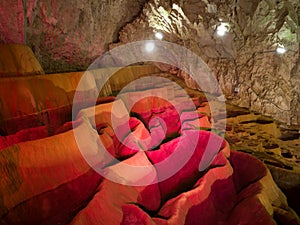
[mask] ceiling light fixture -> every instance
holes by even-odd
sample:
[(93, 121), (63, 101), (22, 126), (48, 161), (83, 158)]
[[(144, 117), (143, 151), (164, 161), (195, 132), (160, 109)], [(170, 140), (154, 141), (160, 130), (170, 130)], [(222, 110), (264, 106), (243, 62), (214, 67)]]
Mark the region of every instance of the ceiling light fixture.
[(151, 51), (152, 53), (155, 48), (155, 44), (152, 42), (147, 42), (145, 45), (145, 50), (150, 53)]
[(276, 51), (278, 54), (282, 54), (286, 53), (287, 50), (282, 44), (278, 44)]
[(156, 32), (155, 35), (156, 38), (160, 40), (164, 39), (163, 38), (163, 34), (160, 32)]

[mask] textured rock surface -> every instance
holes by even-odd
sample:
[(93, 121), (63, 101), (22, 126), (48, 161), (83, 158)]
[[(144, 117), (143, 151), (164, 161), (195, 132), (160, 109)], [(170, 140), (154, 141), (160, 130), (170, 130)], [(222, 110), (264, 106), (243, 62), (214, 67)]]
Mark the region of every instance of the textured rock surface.
[[(276, 121), (270, 117), (267, 117), (260, 114), (251, 112), (247, 109), (234, 106), (230, 104), (226, 104), (226, 129), (225, 136), (232, 149), (248, 153), (258, 158), (266, 164), (270, 170), (273, 177), (276, 183), (288, 198), (289, 205), (300, 215), (300, 210), (298, 201), (300, 190), (300, 155), (299, 151), (300, 141), (300, 136), (298, 127), (287, 126), (286, 124)], [(208, 103), (202, 96), (202, 107), (200, 107), (198, 111), (203, 113), (206, 115), (211, 115), (210, 108), (212, 102)], [(225, 119), (223, 112), (219, 112), (210, 119), (211, 123), (222, 123)], [(197, 95), (197, 92), (187, 88), (187, 92), (191, 95)], [(295, 213), (289, 212), (286, 217), (292, 216)], [(276, 214), (280, 213), (280, 209), (276, 209)], [(184, 81), (174, 78), (179, 83)], [(292, 224), (292, 222), (284, 222), (288, 224)], [(167, 76), (171, 79), (171, 74)], [(208, 107), (203, 107), (206, 103)]]
[[(53, 224), (54, 220), (58, 219), (55, 224), (62, 218), (56, 218), (49, 215), (50, 211), (58, 216), (68, 220), (70, 219), (70, 211), (77, 210), (83, 206), (89, 197), (96, 189), (101, 177), (96, 173), (92, 171), (79, 150), (74, 135), (74, 129), (51, 138), (40, 139), (35, 141), (21, 143), (7, 148), (1, 152), (0, 163), (0, 168), (3, 178), (0, 184), (1, 199), (0, 210), (0, 224), (40, 224), (48, 217), (50, 220), (48, 224)], [(90, 136), (94, 135), (94, 141), (97, 141), (98, 137), (97, 132), (90, 130), (91, 128), (88, 123), (83, 123), (76, 129), (80, 129), (84, 132), (89, 133)], [(71, 197), (74, 201), (74, 205), (68, 203), (69, 199), (66, 194), (72, 191), (75, 195)], [(83, 182), (87, 179), (91, 181), (90, 186)], [(87, 191), (78, 192), (80, 186)], [(60, 205), (64, 204), (63, 210), (58, 210)], [(56, 201), (62, 201), (58, 206)], [(68, 216), (64, 215), (67, 212)]]
[(269, 117), (265, 117), (261, 115), (252, 113), (247, 110), (238, 108), (233, 106), (227, 105), (227, 120), (226, 137), (233, 149), (249, 153), (263, 161), (269, 168), (276, 183), (287, 196), (289, 203), (298, 214), (300, 213), (298, 201), (299, 197), (300, 177), (300, 157), (299, 153), (300, 137), (298, 130), (288, 129), (284, 124), (276, 122)]
[[(76, 110), (74, 108), (74, 115), (80, 108), (91, 106), (97, 101), (98, 104), (111, 101), (115, 98), (108, 96), (121, 89), (130, 82), (139, 77), (148, 75), (160, 71), (152, 65), (144, 65), (142, 66), (131, 66), (120, 69), (120, 68), (94, 70), (90, 72), (75, 72), (56, 74), (39, 75), (23, 77), (15, 77), (1, 78), (0, 87), (0, 135), (10, 135), (5, 137), (0, 137), (0, 149), (8, 145), (22, 141), (45, 137), (47, 134), (52, 135), (61, 131), (61, 129), (65, 130), (68, 125), (64, 128), (63, 124), (72, 119), (72, 105), (74, 101), (78, 103)], [(83, 76), (87, 79), (81, 84), (87, 84), (83, 90), (76, 88)], [(114, 73), (113, 75), (103, 86), (104, 74)], [(12, 68), (5, 65), (2, 71), (7, 71)], [(28, 61), (19, 60), (22, 64), (27, 65)], [(99, 92), (99, 96), (107, 96), (106, 98), (97, 97)], [(76, 99), (73, 99), (77, 89)], [(92, 72), (96, 77), (91, 76)]]
[(92, 0), (86, 1), (79, 0), (73, 1), (72, 0), (66, 1), (60, 0), (56, 1), (26, 0), (17, 0), (8, 2), (5, 1), (0, 3), (1, 16), (0, 17), (0, 28), (1, 30), (0, 43), (13, 43), (28, 44), (34, 51), (46, 72), (54, 72), (69, 71), (81, 69), (86, 69), (89, 64), (96, 58), (107, 50), (107, 44), (118, 40), (118, 30), (138, 14), (144, 4), (144, 0), (134, 1), (116, 1), (118, 0), (110, 1), (107, 0), (103, 1)]
[[(117, 132), (128, 137), (131, 129), (140, 142), (141, 134), (151, 132), (151, 139), (158, 136), (152, 136), (151, 122), (138, 129), (134, 123), (142, 124), (136, 117), (129, 129), (122, 126), (112, 129), (111, 118), (121, 118), (125, 124), (129, 119), (129, 114), (121, 98), (113, 103), (121, 106), (114, 111), (111, 103), (96, 105), (95, 116), (91, 114), (91, 107), (80, 111), (78, 117), (79, 125), (72, 130), (47, 138), (20, 143), (0, 151), (0, 169), (4, 178), (0, 183), (0, 224), (113, 224), (138, 224), (142, 220), (148, 220), (148, 224), (196, 224), (199, 220), (207, 224), (275, 224), (274, 215), (274, 207), (280, 209), (281, 223), (290, 211), (285, 197), (275, 184), (263, 163), (253, 157), (243, 153), (230, 151), (229, 144), (221, 137), (211, 132), (202, 130), (201, 122), (197, 127), (181, 130), (173, 140), (166, 139), (158, 148), (151, 151), (140, 151), (120, 162), (112, 163), (113, 158), (104, 154), (98, 139), (113, 139)], [(164, 111), (169, 103), (150, 97), (147, 103), (149, 108), (157, 111)], [(182, 121), (181, 125), (200, 118), (190, 117), (186, 114), (195, 111), (185, 104), (178, 112), (187, 120)], [(116, 156), (122, 145), (106, 141), (104, 148)], [(129, 182), (146, 181), (154, 181), (154, 183), (145, 185), (123, 185), (123, 181)], [(172, 170), (178, 168), (178, 163), (182, 163), (181, 167), (164, 180), (160, 181), (167, 169)], [(124, 164), (135, 166), (148, 166), (147, 170), (140, 168), (134, 172), (124, 168)], [(182, 93), (177, 91), (173, 96), (176, 104), (182, 101)], [(102, 170), (103, 178), (89, 167), (94, 166)], [(165, 121), (168, 129), (168, 118), (160, 115), (155, 115)], [(162, 92), (161, 88), (146, 90), (152, 92)], [(167, 162), (166, 166), (159, 166), (159, 162)], [(138, 214), (133, 206), (140, 207)], [(295, 214), (291, 219), (298, 222)], [(85, 145), (80, 147), (76, 144), (81, 142)], [(193, 148), (192, 154), (184, 161)], [(94, 160), (86, 164), (88, 158)], [(172, 159), (175, 153), (177, 160)], [(139, 150), (142, 145), (137, 145)]]
[(0, 44), (0, 77), (23, 76), (44, 74), (44, 72), (40, 64), (36, 58), (32, 51), (28, 46), (16, 44)]
[[(284, 196), (275, 184), (263, 163), (247, 154), (231, 151), (228, 143), (221, 137), (209, 131), (212, 125), (225, 120), (222, 109), (216, 117), (211, 118), (210, 106), (200, 92), (186, 88), (187, 93), (194, 99), (183, 96), (184, 91), (174, 87), (170, 88), (171, 80), (150, 84), (141, 83), (135, 87), (135, 92), (126, 93), (113, 103), (98, 104), (95, 108), (86, 108), (80, 111), (73, 130), (71, 121), (63, 125), (62, 132), (53, 136), (16, 144), (0, 151), (0, 169), (3, 175), (0, 185), (0, 224), (93, 224), (130, 224), (145, 221), (149, 224), (195, 224), (200, 220), (207, 224), (236, 224), (240, 223), (255, 224), (275, 224), (274, 218), (282, 224), (300, 224), (298, 218), (289, 207)], [(176, 168), (195, 146), (195, 150), (183, 166), (170, 177), (153, 185), (139, 186), (122, 185), (103, 178), (92, 170), (89, 165), (94, 165), (103, 170), (105, 175), (109, 175), (118, 181), (143, 181), (147, 179), (155, 180), (164, 176), (165, 169)], [(262, 124), (262, 130), (275, 135), (273, 123), (253, 116), (239, 108), (229, 109), (229, 116), (241, 115), (236, 120), (242, 125), (255, 117), (257, 123)], [(138, 141), (150, 137), (158, 140), (162, 143), (150, 151), (136, 153), (137, 150), (146, 149), (141, 144), (131, 140), (127, 142), (131, 132)], [(114, 163), (112, 155), (130, 165), (154, 165), (151, 170), (151, 177), (140, 169), (133, 173), (124, 170), (121, 163)], [(70, 91), (74, 87), (59, 81), (56, 73), (48, 78), (55, 87)], [(119, 71), (123, 73), (134, 68), (142, 75), (150, 66), (132, 66)], [(157, 76), (172, 78), (182, 85), (183, 81), (173, 75), (161, 73)], [(130, 101), (135, 100), (134, 96), (148, 97), (130, 107)], [(182, 120), (179, 124), (174, 108), (170, 107), (171, 103), (178, 106), (178, 112)], [(122, 125), (113, 128), (111, 119), (121, 119)], [(137, 118), (148, 118), (147, 110), (151, 117), (150, 122), (144, 124)], [(168, 102), (152, 96), (154, 94), (162, 98), (171, 97), (174, 101)], [(81, 73), (68, 73), (64, 76), (76, 78)], [(103, 154), (99, 138), (110, 155)], [(56, 99), (56, 95), (47, 95), (49, 103)], [(168, 162), (167, 167), (159, 167), (157, 162)], [(129, 109), (138, 117), (129, 119)], [(156, 124), (154, 118), (159, 118), (166, 123)], [(175, 153), (180, 160), (171, 160)], [(164, 116), (173, 111), (174, 117)], [(83, 92), (89, 93), (90, 88), (85, 88)], [(40, 80), (44, 75), (33, 77)], [(233, 129), (239, 127), (232, 122)], [(184, 102), (191, 99), (191, 105)], [(173, 123), (179, 125), (172, 129)], [(23, 86), (14, 86), (22, 90)], [(123, 126), (129, 121), (129, 127)], [(87, 165), (86, 159), (92, 159)], [(166, 130), (166, 137), (161, 130)], [(117, 130), (120, 136), (116, 139)], [(83, 144), (80, 149), (77, 143)], [(203, 125), (203, 118), (207, 119)], [(214, 99), (214, 105), (218, 100)], [(287, 135), (281, 139), (290, 137)]]
[(24, 9), (22, 0), (13, 0), (11, 1), (1, 1), (0, 6), (0, 31), (1, 29), (0, 36), (0, 43), (11, 43), (24, 44)]
[[(125, 43), (136, 40), (154, 38), (154, 31), (163, 31), (166, 40), (180, 44), (190, 49), (204, 59), (215, 73), (226, 96), (231, 102), (241, 106), (246, 107), (290, 124), (299, 124), (299, 94), (297, 90), (299, 75), (299, 6), (298, 1), (243, 1), (227, 1), (183, 1), (179, 2), (151, 1), (144, 7), (143, 14), (130, 24), (126, 25), (120, 33), (120, 42)], [(229, 23), (230, 29), (228, 34), (221, 38), (215, 34), (216, 27), (221, 21)], [(278, 43), (284, 44), (289, 50), (286, 55), (276, 55), (275, 50)], [(185, 74), (179, 73), (191, 87), (196, 86)], [(140, 27), (145, 27), (142, 33)]]

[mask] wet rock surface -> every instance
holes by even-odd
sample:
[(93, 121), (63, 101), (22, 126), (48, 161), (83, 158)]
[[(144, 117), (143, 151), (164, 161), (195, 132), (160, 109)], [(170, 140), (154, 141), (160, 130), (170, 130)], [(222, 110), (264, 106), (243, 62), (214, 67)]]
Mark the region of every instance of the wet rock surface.
[[(300, 200), (300, 140), (299, 135), (300, 131), (300, 127), (296, 126), (289, 126), (284, 123), (275, 120), (271, 118), (249, 110), (245, 108), (238, 107), (227, 102), (226, 105), (226, 114), (222, 111), (214, 115), (211, 119), (214, 124), (226, 122), (225, 133), (225, 138), (229, 143), (232, 150), (248, 153), (264, 162), (270, 170), (274, 180), (276, 183), (283, 191), (287, 197), (290, 205), (300, 215), (299, 198)], [(186, 90), (191, 96), (201, 96), (200, 98), (205, 100), (208, 95), (202, 92), (198, 92), (187, 87)], [(184, 86), (185, 85), (183, 80), (176, 78), (172, 78), (177, 82)], [(172, 79), (171, 76), (167, 74), (163, 75)], [(211, 107), (208, 102), (208, 112)]]

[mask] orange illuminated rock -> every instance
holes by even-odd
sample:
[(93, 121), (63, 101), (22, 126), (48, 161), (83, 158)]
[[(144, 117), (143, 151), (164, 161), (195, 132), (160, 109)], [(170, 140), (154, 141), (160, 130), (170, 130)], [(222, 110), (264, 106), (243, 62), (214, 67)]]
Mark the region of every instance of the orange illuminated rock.
[[(206, 104), (199, 104), (197, 111), (192, 100), (190, 105), (182, 91), (176, 89), (174, 93), (174, 106), (162, 98), (149, 96), (137, 102), (131, 109), (136, 118), (130, 116), (128, 108), (138, 97), (133, 93), (124, 93), (120, 99), (110, 102), (105, 101), (94, 107), (86, 107), (86, 102), (79, 102), (78, 114), (75, 121), (69, 120), (62, 125), (59, 114), (51, 111), (54, 121), (60, 122), (50, 126), (56, 135), (32, 141), (23, 142), (3, 149), (0, 153), (0, 224), (25, 225), (51, 224), (92, 225), (130, 225), (134, 224), (159, 225), (192, 225), (201, 223), (209, 225), (262, 224), (273, 225), (273, 207), (288, 208), (287, 201), (272, 179), (264, 164), (251, 156), (230, 150), (229, 144), (221, 136), (202, 130), (211, 128), (210, 117), (210, 107)], [(3, 146), (8, 144), (7, 141), (22, 141), (27, 138), (39, 138), (36, 134), (44, 135), (44, 126), (36, 126), (0, 140)], [(33, 112), (34, 104), (21, 106), (23, 111)], [(20, 87), (21, 92), (30, 95), (29, 86)], [(53, 101), (57, 96), (53, 93), (49, 106), (53, 107)], [(83, 99), (90, 92), (83, 92), (78, 96)], [(14, 112), (17, 106), (12, 104), (9, 108)], [(61, 104), (70, 99), (60, 99)], [(7, 114), (11, 113), (8, 109)]]
[[(91, 157), (100, 150), (96, 148), (99, 138), (97, 131), (92, 128), (87, 121), (81, 123), (76, 129), (61, 134), (46, 138), (17, 144), (5, 149), (0, 152), (0, 168), (1, 172), (0, 193), (1, 198), (0, 207), (0, 218), (10, 224), (51, 224), (51, 222), (69, 219), (72, 214), (73, 210), (77, 210), (85, 204), (89, 198), (95, 191), (99, 183), (102, 179), (100, 175), (92, 171), (90, 166), (83, 157), (81, 152), (74, 137), (74, 131), (80, 132), (83, 139), (90, 141), (85, 143), (85, 148), (89, 149)], [(68, 203), (67, 193), (74, 193), (73, 200)], [(65, 207), (59, 208), (58, 201)], [(45, 222), (48, 218), (52, 218), (48, 222)]]
[(20, 76), (37, 75), (44, 74), (44, 72), (40, 64), (32, 51), (29, 47), (25, 45), (15, 44), (0, 44), (0, 63), (1, 61), (0, 68), (0, 77), (15, 77)]
[[(286, 200), (280, 198), (281, 192), (279, 189), (273, 189), (274, 181), (268, 184), (272, 186), (266, 186), (266, 178), (270, 177), (265, 166), (256, 159), (243, 153), (232, 152), (232, 157), (223, 157), (223, 163), (216, 167), (212, 166), (208, 171), (191, 186), (182, 192), (168, 200), (153, 217), (140, 207), (133, 204), (125, 204), (122, 208), (123, 214), (122, 225), (136, 224), (140, 223), (150, 225), (191, 225), (201, 223), (210, 225), (219, 224), (247, 224), (251, 225), (262, 224), (275, 225), (276, 223), (272, 217), (273, 213), (269, 211), (267, 205), (272, 202), (275, 205), (287, 205)], [(243, 177), (239, 172), (234, 172), (247, 167), (247, 171)], [(237, 182), (242, 182), (244, 187), (243, 190), (237, 190)], [(274, 190), (272, 195), (265, 194), (270, 187)], [(212, 165), (219, 161), (215, 159)], [(226, 147), (223, 149), (227, 152)]]
[(61, 125), (65, 122), (71, 119), (71, 103), (66, 93), (62, 90), (55, 87), (51, 81), (40, 79), (31, 78), (19, 79), (10, 78), (10, 79), (3, 78), (0, 83), (0, 90), (1, 112), (0, 116), (3, 124), (4, 130), (7, 134), (12, 134), (22, 129), (38, 126), (45, 125), (50, 129)]
[[(150, 179), (154, 181), (157, 179), (154, 167), (145, 173), (140, 170), (135, 170), (136, 173), (130, 172), (123, 168), (122, 163), (132, 166), (151, 166), (151, 164), (143, 152), (140, 152), (132, 157), (122, 162), (110, 167), (106, 169), (106, 174), (110, 174), (108, 175), (120, 184), (109, 180), (105, 180), (100, 184), (98, 193), (93, 198), (85, 208), (78, 213), (70, 224), (73, 225), (83, 225), (87, 224), (92, 225), (98, 225), (103, 224), (108, 225), (121, 224), (123, 216), (122, 206), (131, 203), (135, 203), (146, 209), (154, 211), (158, 209), (160, 204), (160, 195), (157, 183), (156, 184), (145, 186), (129, 186), (122, 184), (124, 181), (129, 184), (146, 179)], [(150, 172), (151, 177), (148, 176)]]
[(49, 136), (49, 131), (46, 126), (39, 126), (41, 127), (37, 127), (25, 129), (19, 131), (15, 134), (6, 136), (0, 136), (0, 150), (10, 146), (21, 142), (39, 139), (44, 138)]
[(102, 124), (106, 124), (110, 126), (111, 127), (113, 127), (113, 119), (115, 124), (115, 126), (121, 125), (122, 124), (129, 120), (129, 114), (122, 100), (118, 100), (111, 102), (102, 104), (95, 106), (89, 107), (85, 109), (80, 110), (80, 111), (77, 116), (77, 118), (81, 117), (82, 115), (86, 116), (89, 120), (91, 124), (95, 125)]
[[(222, 149), (226, 147), (225, 141), (218, 136), (206, 131), (187, 130), (180, 136), (160, 146), (159, 150), (148, 151), (147, 154), (152, 163), (156, 164), (166, 162), (166, 166), (156, 166), (158, 175), (159, 177), (163, 177), (167, 170), (175, 170), (172, 176), (159, 183), (159, 185), (163, 201), (175, 196), (192, 186), (202, 175), (201, 171), (205, 171), (209, 165), (213, 165), (212, 160), (219, 154), (225, 155), (223, 153), (219, 153)], [(170, 161), (171, 157), (177, 157)], [(177, 171), (174, 169), (178, 167)], [(189, 154), (189, 157), (185, 156)]]
[(127, 158), (133, 155), (139, 151), (143, 151), (147, 150), (147, 140), (150, 140), (150, 135), (148, 131), (145, 127), (143, 123), (139, 120), (135, 118), (130, 118), (129, 121), (125, 121), (124, 124), (120, 125), (121, 126), (116, 127), (116, 133), (113, 138), (116, 148), (116, 155), (117, 157), (122, 159)]

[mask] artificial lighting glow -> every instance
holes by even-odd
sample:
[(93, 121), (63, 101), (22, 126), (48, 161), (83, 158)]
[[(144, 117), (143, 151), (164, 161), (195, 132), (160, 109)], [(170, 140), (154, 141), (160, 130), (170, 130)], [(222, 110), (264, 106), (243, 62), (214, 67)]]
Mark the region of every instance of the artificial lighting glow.
[(221, 23), (217, 28), (217, 35), (219, 36), (223, 36), (227, 33), (229, 29), (229, 25), (226, 23)]
[(145, 50), (148, 52), (152, 52), (154, 50), (155, 46), (156, 45), (152, 42), (147, 42), (145, 45)]
[(173, 3), (172, 8), (173, 9), (174, 9), (178, 11), (180, 8), (177, 4)]
[(276, 50), (277, 53), (279, 54), (283, 54), (287, 51), (285, 47), (282, 45), (278, 45), (277, 49)]
[(158, 11), (163, 17), (168, 17), (169, 16), (169, 12), (166, 10), (161, 6), (159, 6)]
[(164, 39), (163, 38), (163, 34), (161, 32), (157, 32), (155, 35), (156, 38), (160, 40)]

